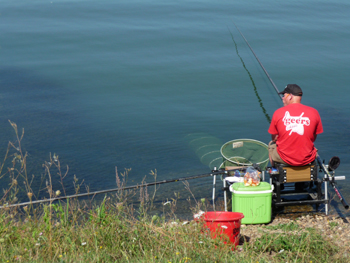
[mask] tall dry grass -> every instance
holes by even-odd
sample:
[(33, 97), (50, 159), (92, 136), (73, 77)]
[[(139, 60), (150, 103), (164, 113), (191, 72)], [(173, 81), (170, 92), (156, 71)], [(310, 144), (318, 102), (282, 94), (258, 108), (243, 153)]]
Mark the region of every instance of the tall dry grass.
[[(43, 162), (44, 174), (40, 177), (40, 186), (37, 190), (32, 186), (36, 176), (27, 174), (28, 154), (22, 151), (23, 129), (20, 135), (16, 123), (10, 122), (17, 139), (9, 143), (0, 167), (0, 179), (3, 184), (9, 186), (4, 190), (0, 203), (0, 257), (2, 262), (182, 262), (316, 262), (343, 261), (338, 255), (338, 248), (325, 239), (314, 229), (305, 232), (295, 233), (295, 228), (282, 226), (280, 234), (264, 234), (261, 239), (254, 242), (246, 242), (236, 250), (232, 244), (225, 244), (221, 239), (212, 239), (201, 222), (178, 220), (176, 213), (177, 196), (165, 204), (161, 216), (152, 213), (157, 189), (148, 189), (144, 187), (128, 191), (120, 190), (112, 194), (105, 195), (103, 199), (97, 202), (92, 198), (79, 199), (75, 198), (38, 204), (10, 207), (20, 201), (33, 201), (39, 198), (50, 199), (66, 194), (64, 182), (69, 170), (67, 166), (62, 166), (57, 155), (50, 155), (48, 161)], [(212, 209), (205, 200), (197, 201), (188, 184), (184, 185), (190, 193), (193, 212)], [(120, 174), (116, 169), (116, 184), (121, 190), (126, 184), (130, 170), (126, 169)], [(73, 184), (76, 193), (80, 192), (84, 185), (74, 176)], [(53, 186), (53, 177), (59, 181), (60, 188)], [(151, 174), (155, 181), (158, 175), (154, 170)]]

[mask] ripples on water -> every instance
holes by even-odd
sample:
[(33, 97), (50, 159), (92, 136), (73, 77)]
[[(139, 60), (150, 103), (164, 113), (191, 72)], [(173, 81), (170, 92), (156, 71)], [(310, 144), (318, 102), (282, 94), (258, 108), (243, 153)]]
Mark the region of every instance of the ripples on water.
[[(29, 153), (33, 172), (40, 174), (42, 161), (55, 151), (71, 170), (67, 183), (68, 190), (72, 190), (71, 180), (74, 173), (94, 190), (115, 187), (114, 169), (132, 168), (130, 183), (139, 182), (150, 170), (158, 169), (158, 179), (179, 177), (208, 172), (208, 167), (201, 162), (186, 140), (186, 136), (197, 133), (205, 133), (223, 142), (239, 138), (250, 138), (268, 142), (266, 114), (271, 115), (281, 104), (274, 90), (248, 48), (234, 27), (232, 21), (238, 25), (278, 87), (282, 89), (288, 83), (298, 83), (305, 91), (304, 103), (318, 108), (322, 117), (325, 131), (317, 140), (317, 145), (323, 158), (339, 155), (342, 161), (338, 174), (347, 174), (350, 158), (349, 152), (348, 117), (350, 110), (344, 92), (348, 82), (349, 4), (344, 1), (306, 1), (284, 2), (270, 0), (263, 3), (259, 1), (246, 1), (239, 4), (225, 1), (180, 1), (169, 3), (159, 3), (155, 1), (104, 1), (97, 3), (93, 1), (22, 1), (2, 3), (0, 81), (1, 149), (5, 148), (8, 140), (14, 137), (7, 120), (10, 119), (25, 129), (25, 148)], [(239, 53), (252, 76), (266, 111), (264, 116), (249, 77), (236, 53), (230, 30), (236, 40)], [(190, 182), (195, 193), (209, 198), (211, 179)], [(176, 185), (165, 189), (183, 190), (183, 185)], [(340, 183), (341, 188), (348, 194), (349, 190), (345, 183)]]

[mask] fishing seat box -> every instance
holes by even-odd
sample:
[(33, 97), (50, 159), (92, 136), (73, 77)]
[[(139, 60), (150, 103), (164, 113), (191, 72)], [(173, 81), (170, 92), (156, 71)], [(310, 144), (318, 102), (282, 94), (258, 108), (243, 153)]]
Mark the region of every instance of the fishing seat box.
[(259, 186), (244, 186), (244, 183), (235, 183), (230, 186), (230, 190), (232, 193), (232, 212), (239, 212), (244, 214), (244, 217), (241, 222), (243, 224), (262, 224), (271, 222), (272, 198), (272, 187), (269, 183), (265, 182), (260, 182)]
[(276, 175), (272, 175), (274, 181), (279, 181), (282, 185), (283, 183), (298, 182), (308, 182), (317, 180), (318, 175), (317, 172), (318, 171), (317, 166), (316, 160), (314, 160), (314, 161), (307, 165), (303, 166), (295, 166), (278, 163), (276, 161), (275, 166), (276, 166), (278, 170), (278, 174)]

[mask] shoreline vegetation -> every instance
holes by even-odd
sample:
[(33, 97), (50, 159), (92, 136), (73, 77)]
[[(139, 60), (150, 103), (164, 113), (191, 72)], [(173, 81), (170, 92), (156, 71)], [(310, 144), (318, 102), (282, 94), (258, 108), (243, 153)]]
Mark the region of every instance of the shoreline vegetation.
[[(142, 187), (131, 191), (119, 191), (104, 196), (103, 200), (98, 201), (93, 198), (81, 200), (75, 198), (47, 203), (15, 207), (5, 207), (0, 210), (0, 256), (2, 262), (169, 262), (300, 262), (348, 262), (350, 255), (350, 218), (344, 218), (305, 213), (294, 218), (275, 215), (271, 223), (260, 225), (242, 225), (240, 243), (236, 249), (231, 243), (225, 244), (221, 238), (212, 239), (203, 227), (202, 222), (180, 220), (176, 214), (177, 198), (165, 201), (162, 206), (163, 212), (159, 214), (154, 213), (154, 204), (157, 188)], [(68, 167), (62, 167), (56, 153), (43, 163), (44, 173), (39, 177), (40, 183), (36, 182), (36, 177), (27, 173), (27, 154), (22, 151), (21, 143), (24, 135), (24, 130), (19, 134), (16, 124), (10, 121), (16, 136), (16, 141), (9, 143), (4, 159), (0, 164), (0, 182), (8, 188), (4, 189), (0, 204), (2, 206), (18, 203), (19, 199), (35, 200), (60, 196), (67, 196), (64, 186), (64, 180), (68, 173)], [(189, 183), (184, 186), (191, 195), (189, 201), (193, 214), (203, 211), (212, 211), (213, 207), (204, 199), (197, 200), (190, 190)], [(129, 170), (120, 173), (116, 172), (116, 184), (120, 188), (126, 184)], [(83, 185), (74, 175), (73, 185), (76, 193), (80, 192)], [(151, 175), (156, 179), (157, 173), (152, 171)]]

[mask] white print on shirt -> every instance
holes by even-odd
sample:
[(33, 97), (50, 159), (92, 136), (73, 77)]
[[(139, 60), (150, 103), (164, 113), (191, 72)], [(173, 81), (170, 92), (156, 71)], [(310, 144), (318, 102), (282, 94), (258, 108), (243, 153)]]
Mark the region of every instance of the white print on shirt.
[(299, 135), (303, 135), (304, 133), (304, 125), (309, 126), (310, 124), (310, 119), (307, 117), (302, 117), (304, 113), (304, 112), (299, 116), (293, 117), (295, 116), (290, 116), (290, 114), (287, 110), (283, 119), (282, 119), (286, 127), (286, 131), (290, 131), (289, 135), (290, 135), (294, 132), (298, 133)]

